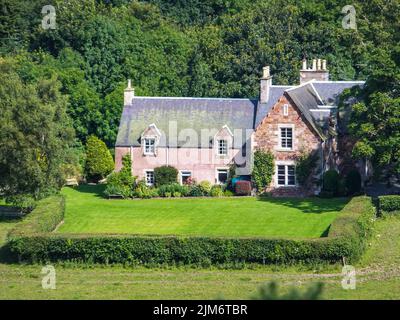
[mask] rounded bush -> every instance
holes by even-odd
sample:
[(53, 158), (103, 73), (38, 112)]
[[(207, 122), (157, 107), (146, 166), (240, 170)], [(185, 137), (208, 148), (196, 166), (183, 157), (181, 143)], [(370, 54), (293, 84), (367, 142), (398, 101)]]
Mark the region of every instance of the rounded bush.
[(359, 193), (361, 190), (361, 177), (360, 173), (356, 170), (351, 170), (347, 175), (345, 181), (346, 188), (349, 195), (353, 195)]
[(329, 170), (325, 172), (323, 176), (323, 191), (332, 193), (335, 195), (337, 194), (339, 187), (339, 182), (340, 178), (338, 172), (335, 170)]
[(201, 190), (203, 195), (209, 195), (209, 194), (211, 190), (212, 186), (210, 182), (206, 180), (199, 182), (200, 191)]
[(171, 166), (162, 166), (154, 169), (154, 173), (155, 185), (157, 187), (174, 183), (177, 183), (178, 171), (175, 167)]
[(213, 197), (222, 197), (223, 195), (224, 194), (222, 189), (221, 186), (217, 185), (215, 185), (211, 188), (210, 192), (210, 196)]

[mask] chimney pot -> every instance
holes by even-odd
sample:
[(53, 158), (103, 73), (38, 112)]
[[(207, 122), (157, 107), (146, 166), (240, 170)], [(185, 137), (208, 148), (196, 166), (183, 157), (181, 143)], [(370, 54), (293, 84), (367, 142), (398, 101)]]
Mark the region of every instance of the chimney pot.
[(322, 60), (322, 68), (324, 71), (327, 70), (327, 61), (326, 60)]
[(317, 62), (317, 70), (321, 70), (321, 59), (318, 59)]
[(264, 68), (263, 66), (263, 79), (269, 78), (270, 76), (270, 68), (269, 66), (265, 66)]
[(303, 59), (302, 69), (305, 70), (307, 70), (307, 60), (305, 59)]
[(131, 89), (131, 79), (128, 79), (128, 84), (127, 88), (130, 89)]
[(314, 70), (314, 72), (317, 68), (317, 60), (315, 59), (313, 59), (313, 63), (312, 70)]

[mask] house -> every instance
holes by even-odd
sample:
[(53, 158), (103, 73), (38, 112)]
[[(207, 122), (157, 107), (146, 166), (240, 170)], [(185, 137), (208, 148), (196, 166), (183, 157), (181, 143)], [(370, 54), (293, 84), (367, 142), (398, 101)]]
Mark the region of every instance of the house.
[(130, 80), (124, 94), (124, 105), (115, 148), (116, 170), (120, 169), (123, 155), (130, 154), (132, 161), (132, 174), (144, 179), (151, 186), (154, 182), (154, 168), (164, 165), (173, 166), (179, 170), (179, 182), (184, 183), (190, 177), (198, 181), (207, 180), (214, 184), (223, 183), (228, 179), (229, 171), (233, 164), (236, 175), (249, 177), (252, 171), (253, 155), (256, 149), (273, 152), (275, 160), (275, 173), (272, 183), (266, 190), (278, 195), (316, 194), (319, 190), (317, 185), (301, 187), (296, 180), (296, 159), (303, 153), (317, 152), (319, 156), (318, 171), (322, 172), (337, 165), (336, 134), (336, 120), (338, 96), (347, 88), (362, 85), (363, 81), (330, 81), (325, 59), (314, 59), (311, 68), (307, 68), (307, 61), (303, 60), (303, 66), (300, 72), (300, 84), (292, 86), (273, 85), (269, 67), (264, 67), (260, 85), (259, 99), (207, 98), (173, 97), (143, 97), (135, 96)]

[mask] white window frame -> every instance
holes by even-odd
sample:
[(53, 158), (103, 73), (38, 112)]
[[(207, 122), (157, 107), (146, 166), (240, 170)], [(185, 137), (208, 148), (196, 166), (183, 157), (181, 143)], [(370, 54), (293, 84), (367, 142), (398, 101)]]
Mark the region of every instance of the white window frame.
[[(156, 153), (156, 138), (154, 137), (144, 137), (143, 140), (143, 149), (144, 155), (155, 155)], [(147, 151), (147, 141), (153, 141), (153, 144), (152, 149), (154, 150), (151, 150), (151, 145), (149, 145), (150, 151)]]
[[(155, 178), (154, 173), (154, 169), (145, 169), (144, 171), (144, 175), (145, 181), (147, 186), (154, 186)], [(148, 173), (151, 172), (153, 173), (153, 182), (151, 183), (148, 182), (147, 173)]]
[[(223, 156), (223, 157), (228, 155), (228, 140), (226, 139), (218, 139), (217, 142), (217, 153), (219, 156)], [(220, 142), (222, 142), (226, 145), (222, 146), (221, 146)], [(222, 153), (221, 153), (221, 150), (226, 152)]]
[(183, 175), (184, 171), (186, 173), (190, 173), (190, 176), (188, 177), (193, 177), (192, 172), (191, 170), (180, 170), (179, 173), (180, 180), (180, 184), (183, 185)]
[(215, 173), (215, 178), (216, 184), (222, 184), (226, 183), (224, 182), (219, 181), (219, 171), (226, 171), (227, 175), (227, 181), (229, 178), (229, 168), (225, 167), (218, 167), (220, 168), (216, 168)]
[[(296, 167), (295, 163), (290, 161), (285, 161), (287, 162), (278, 162), (276, 163), (275, 174), (275, 186), (278, 187), (297, 187), (296, 171)], [(285, 173), (284, 174), (285, 183), (283, 184), (279, 184), (279, 176), (278, 167), (280, 166), (284, 166)], [(289, 179), (289, 172), (288, 174), (289, 168), (290, 166), (294, 167), (294, 184), (290, 184), (288, 183)]]
[[(281, 150), (286, 151), (290, 151), (294, 150), (294, 143), (295, 129), (293, 124), (279, 124), (278, 127), (279, 138), (278, 145), (278, 149)], [(282, 129), (291, 129), (292, 131), (292, 138), (291, 136), (292, 146), (290, 147), (283, 147), (282, 144), (282, 139), (284, 139), (282, 136)], [(288, 139), (286, 136), (285, 139)]]
[(284, 116), (288, 116), (289, 114), (289, 106), (288, 104), (284, 104), (283, 107), (283, 114)]

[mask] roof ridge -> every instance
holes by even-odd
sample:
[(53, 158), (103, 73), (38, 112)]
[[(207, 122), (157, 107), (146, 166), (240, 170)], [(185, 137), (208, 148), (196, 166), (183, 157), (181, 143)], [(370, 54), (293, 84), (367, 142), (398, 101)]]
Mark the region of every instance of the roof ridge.
[(227, 98), (207, 97), (165, 97), (147, 96), (135, 96), (133, 99), (133, 100), (138, 98), (141, 99), (163, 99), (168, 100), (166, 99), (185, 100), (227, 100), (225, 101), (234, 100), (246, 101), (259, 100), (256, 98)]

